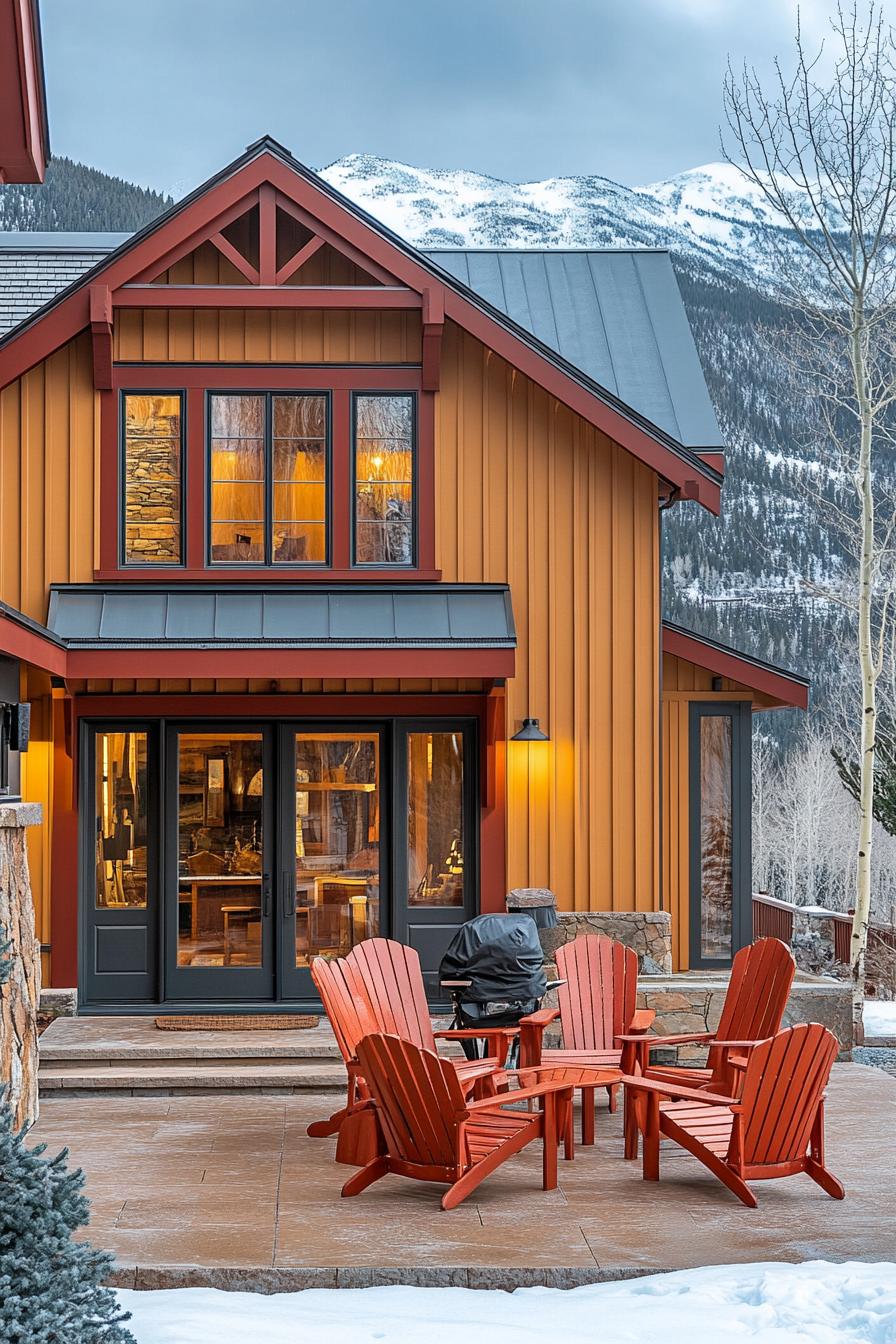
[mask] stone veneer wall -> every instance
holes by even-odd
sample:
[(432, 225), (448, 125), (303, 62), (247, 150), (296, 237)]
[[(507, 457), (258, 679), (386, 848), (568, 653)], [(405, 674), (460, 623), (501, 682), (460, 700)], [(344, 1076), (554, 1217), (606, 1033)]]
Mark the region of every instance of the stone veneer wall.
[(0, 987), (0, 1090), (6, 1089), (6, 1102), (12, 1107), (16, 1128), (33, 1124), (38, 1114), (38, 1042), (37, 1015), (40, 996), (40, 946), (36, 933), (26, 849), (25, 828), (41, 821), (41, 808), (37, 804), (0, 802), (0, 936), (12, 945), (6, 955), (12, 962), (11, 975)]
[(633, 948), (638, 954), (642, 972), (669, 975), (672, 971), (671, 915), (667, 912), (591, 912), (558, 912), (558, 924), (556, 928), (540, 930), (540, 937), (546, 959), (552, 961), (558, 948), (580, 936), (591, 934), (602, 934)]
[(143, 440), (128, 438), (125, 512), (127, 553), (131, 559), (147, 562), (176, 563), (180, 560), (180, 512), (179, 443), (164, 438)]

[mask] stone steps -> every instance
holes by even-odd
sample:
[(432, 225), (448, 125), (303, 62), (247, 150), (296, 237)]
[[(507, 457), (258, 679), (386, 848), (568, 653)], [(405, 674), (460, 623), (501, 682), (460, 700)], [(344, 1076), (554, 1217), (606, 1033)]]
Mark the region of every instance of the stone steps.
[(215, 1059), (133, 1061), (111, 1060), (86, 1062), (42, 1063), (39, 1073), (40, 1089), (44, 1096), (64, 1091), (68, 1095), (101, 1095), (105, 1093), (143, 1095), (258, 1093), (291, 1093), (307, 1091), (343, 1091), (347, 1076), (342, 1064), (324, 1060), (298, 1061), (219, 1058)]
[(139, 1095), (214, 1094), (264, 1092), (290, 1093), (325, 1090), (343, 1091), (347, 1078), (333, 1034), (326, 1022), (310, 1030), (168, 1032), (156, 1029), (152, 1018), (60, 1018), (50, 1024), (40, 1040), (39, 1082), (42, 1095)]

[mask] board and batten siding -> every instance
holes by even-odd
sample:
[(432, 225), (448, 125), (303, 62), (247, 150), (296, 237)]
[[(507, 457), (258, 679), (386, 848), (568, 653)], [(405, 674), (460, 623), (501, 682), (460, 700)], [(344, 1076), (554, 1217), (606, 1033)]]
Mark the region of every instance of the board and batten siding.
[[(510, 583), (519, 644), (515, 676), (507, 685), (508, 736), (526, 715), (539, 716), (551, 739), (548, 745), (507, 744), (507, 886), (544, 885), (555, 891), (561, 910), (651, 910), (659, 901), (659, 567), (656, 475), (474, 338), (447, 322), (436, 416), (436, 560), (445, 581)], [(85, 333), (0, 393), (0, 599), (44, 622), (50, 582), (90, 582), (97, 552), (98, 428), (89, 336)], [(337, 363), (419, 362), (419, 313), (171, 312), (117, 314), (114, 351), (120, 360)], [(31, 773), (35, 795), (45, 792), (35, 769)]]
[(518, 641), (515, 677), (507, 684), (507, 731), (510, 736), (526, 715), (538, 716), (551, 738), (550, 744), (507, 743), (507, 886), (546, 886), (555, 891), (560, 909), (653, 910), (658, 899), (659, 574), (657, 476), (476, 340), (449, 322), (444, 334), (436, 434), (437, 563), (446, 581), (510, 583)]

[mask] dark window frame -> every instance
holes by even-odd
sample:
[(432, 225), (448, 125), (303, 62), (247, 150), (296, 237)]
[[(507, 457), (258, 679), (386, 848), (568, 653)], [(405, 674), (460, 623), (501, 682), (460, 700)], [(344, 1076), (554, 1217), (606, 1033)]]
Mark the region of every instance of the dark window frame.
[[(205, 565), (210, 571), (227, 570), (255, 570), (265, 572), (324, 570), (332, 567), (333, 537), (333, 390), (325, 388), (291, 389), (269, 388), (224, 388), (206, 387), (204, 396), (205, 492)], [(264, 477), (263, 490), (265, 517), (262, 521), (264, 532), (264, 560), (258, 561), (214, 560), (212, 556), (212, 534), (215, 521), (212, 511), (212, 495), (214, 480), (212, 472), (212, 399), (216, 396), (238, 397), (245, 396), (261, 397), (264, 401)], [(324, 498), (325, 504), (324, 532), (325, 554), (323, 561), (276, 561), (273, 557), (273, 491), (273, 401), (275, 397), (323, 397), (325, 402)]]
[[(185, 568), (187, 551), (187, 514), (186, 505), (188, 485), (187, 442), (187, 389), (182, 387), (150, 389), (123, 387), (119, 390), (118, 407), (118, 459), (119, 481), (118, 504), (118, 549), (119, 563), (122, 569), (165, 572)], [(179, 429), (180, 481), (178, 522), (180, 560), (157, 562), (129, 559), (127, 555), (127, 453), (126, 408), (127, 398), (136, 396), (155, 397), (176, 396), (180, 403)]]
[[(688, 781), (689, 851), (688, 924), (689, 945), (688, 966), (692, 969), (721, 969), (729, 967), (736, 952), (752, 940), (752, 707), (750, 701), (692, 701), (689, 705), (688, 743)], [(728, 717), (731, 721), (732, 898), (731, 958), (706, 958), (702, 956), (701, 721), (708, 717)]]
[[(350, 526), (349, 530), (351, 567), (360, 571), (375, 570), (379, 571), (390, 570), (405, 572), (419, 568), (419, 393), (414, 389), (401, 390), (393, 389), (365, 389), (351, 390), (350, 437), (348, 448), (350, 456), (350, 497), (349, 501), (350, 517)], [(411, 559), (405, 562), (361, 561), (357, 560), (357, 407), (360, 399), (377, 397), (406, 398), (411, 401)]]

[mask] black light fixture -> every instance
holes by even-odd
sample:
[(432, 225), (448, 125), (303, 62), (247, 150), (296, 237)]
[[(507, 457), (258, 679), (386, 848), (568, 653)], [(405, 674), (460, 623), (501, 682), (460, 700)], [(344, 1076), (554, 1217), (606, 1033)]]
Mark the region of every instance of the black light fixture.
[(550, 740), (548, 735), (540, 729), (539, 718), (528, 717), (523, 719), (522, 726), (518, 732), (514, 734), (510, 740), (524, 742), (546, 742)]

